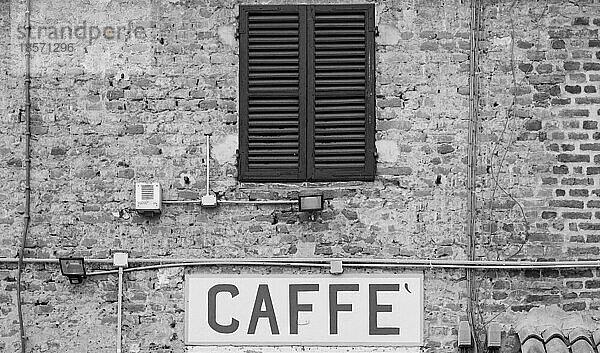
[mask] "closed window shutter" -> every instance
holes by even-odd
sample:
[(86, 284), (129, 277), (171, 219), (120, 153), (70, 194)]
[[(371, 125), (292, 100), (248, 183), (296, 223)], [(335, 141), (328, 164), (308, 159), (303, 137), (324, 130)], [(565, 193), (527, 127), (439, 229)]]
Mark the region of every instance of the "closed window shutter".
[(306, 179), (306, 94), (306, 8), (298, 6), (240, 6), (240, 168), (240, 181), (298, 181)]
[(374, 7), (370, 5), (351, 5), (347, 6), (311, 6), (308, 21), (308, 107), (307, 143), (308, 180), (373, 180), (375, 175), (375, 155), (374, 138), (375, 130), (374, 101)]

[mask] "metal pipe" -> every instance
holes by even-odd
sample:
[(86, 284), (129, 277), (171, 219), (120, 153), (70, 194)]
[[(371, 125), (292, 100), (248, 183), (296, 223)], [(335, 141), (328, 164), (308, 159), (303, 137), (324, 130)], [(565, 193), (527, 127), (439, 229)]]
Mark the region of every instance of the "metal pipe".
[(220, 199), (219, 204), (240, 204), (257, 205), (278, 204), (292, 204), (290, 205), (298, 204), (298, 200), (254, 200), (256, 201), (248, 200), (221, 200)]
[(201, 204), (201, 200), (163, 200), (162, 203), (165, 204)]
[[(219, 200), (218, 203), (221, 204), (230, 204), (253, 205), (264, 205), (275, 204), (273, 205), (280, 204), (296, 204), (299, 202), (296, 200), (238, 200)], [(201, 200), (163, 200), (162, 203), (165, 204), (201, 204)]]
[(116, 353), (122, 353), (122, 308), (123, 286), (123, 267), (119, 265), (118, 272), (118, 306), (117, 321), (118, 319), (117, 326), (117, 336)]
[(205, 134), (206, 138), (206, 193), (207, 197), (209, 194), (210, 186), (209, 188), (210, 182), (209, 183), (210, 177), (210, 134)]
[[(345, 266), (371, 267), (422, 268), (438, 268), (455, 269), (470, 268), (482, 270), (511, 270), (534, 269), (563, 268), (600, 268), (600, 260), (566, 261), (553, 261), (543, 262), (521, 261), (456, 260), (422, 259), (388, 259), (366, 258), (225, 258), (213, 259), (191, 258), (140, 258), (136, 259), (129, 259), (129, 264), (156, 264), (160, 265), (165, 264), (216, 265), (248, 266), (260, 264), (266, 266), (293, 266), (305, 264), (328, 264), (335, 260), (341, 260)], [(52, 258), (24, 258), (22, 263), (42, 264), (58, 264), (58, 259)], [(85, 259), (85, 263), (102, 264), (113, 264), (113, 259)], [(10, 264), (19, 263), (17, 258), (0, 258), (0, 263)], [(129, 268), (124, 271), (129, 272), (133, 268)]]

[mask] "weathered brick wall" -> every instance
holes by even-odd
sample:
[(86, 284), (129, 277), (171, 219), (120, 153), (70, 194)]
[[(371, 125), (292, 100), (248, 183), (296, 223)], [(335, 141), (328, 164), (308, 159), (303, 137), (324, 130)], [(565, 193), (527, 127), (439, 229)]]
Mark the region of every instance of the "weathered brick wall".
[[(111, 249), (128, 249), (133, 257), (310, 257), (314, 256), (465, 259), (467, 240), (465, 236), (468, 107), (469, 5), (459, 1), (381, 1), (377, 2), (377, 146), (379, 154), (377, 177), (372, 183), (259, 184), (236, 181), (238, 44), (235, 38), (237, 3), (228, 1), (62, 2), (33, 1), (33, 26), (125, 26), (134, 32), (117, 38), (49, 40), (45, 31), (31, 42), (73, 43), (73, 51), (33, 54), (32, 224), (26, 251), (28, 257), (53, 258), (64, 254), (107, 259)], [(478, 257), (484, 259), (547, 259), (592, 258), (600, 252), (594, 232), (597, 222), (597, 95), (591, 87), (598, 87), (598, 4), (516, 1), (485, 2), (481, 58), (482, 109), (479, 142)], [(89, 278), (81, 287), (68, 284), (54, 265), (35, 265), (25, 268), (24, 311), (31, 352), (107, 352), (113, 350), (116, 319), (116, 277)], [(22, 96), (24, 64), (18, 28), (24, 18), (24, 1), (0, 0), (0, 44), (8, 50), (0, 52), (1, 103), (0, 176), (0, 258), (17, 256), (23, 207), (23, 149)], [(124, 345), (130, 352), (183, 352), (183, 274), (191, 272), (299, 272), (293, 269), (221, 268), (149, 271), (126, 275)], [(480, 307), (485, 321), (494, 318), (509, 331), (517, 317), (533, 306), (558, 303), (564, 310), (597, 310), (596, 270), (478, 273)], [(166, 199), (197, 199), (205, 192), (205, 132), (212, 132), (211, 189), (222, 199), (287, 199), (306, 189), (323, 190), (328, 200), (325, 210), (312, 219), (285, 206), (222, 206), (203, 210), (196, 206), (165, 206), (161, 218), (147, 219), (131, 212), (135, 181), (160, 181)], [(425, 349), (429, 351), (456, 351), (456, 323), (467, 316), (464, 271), (429, 270), (425, 272)], [(6, 264), (0, 272), (0, 350), (15, 352), (18, 340), (15, 303), (16, 269)], [(504, 351), (515, 350), (509, 336)], [(498, 173), (499, 187), (490, 176)], [(343, 3), (323, 0), (310, 3)]]
[[(597, 230), (600, 223), (598, 205), (598, 146), (598, 115), (600, 106), (597, 91), (600, 80), (600, 53), (598, 31), (600, 27), (600, 6), (594, 1), (571, 3), (554, 1), (546, 2), (506, 1), (487, 5), (485, 9), (484, 40), (481, 59), (482, 79), (482, 132), (480, 136), (480, 249), (478, 253), (482, 258), (548, 260), (596, 259), (600, 251)], [(540, 305), (556, 304), (566, 311), (596, 311), (600, 303), (596, 269), (554, 269), (539, 271), (525, 271), (516, 279), (512, 273), (492, 274), (490, 283), (481, 292), (483, 298), (491, 299), (484, 313), (492, 318), (496, 313), (505, 313), (498, 318), (512, 317)]]

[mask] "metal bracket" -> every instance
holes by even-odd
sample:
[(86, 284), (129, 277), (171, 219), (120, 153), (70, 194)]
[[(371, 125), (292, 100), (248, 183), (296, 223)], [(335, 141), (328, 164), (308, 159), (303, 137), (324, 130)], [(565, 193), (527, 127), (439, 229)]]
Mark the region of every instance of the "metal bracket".
[(334, 275), (338, 275), (343, 273), (343, 267), (342, 260), (334, 260), (330, 261), (330, 273)]

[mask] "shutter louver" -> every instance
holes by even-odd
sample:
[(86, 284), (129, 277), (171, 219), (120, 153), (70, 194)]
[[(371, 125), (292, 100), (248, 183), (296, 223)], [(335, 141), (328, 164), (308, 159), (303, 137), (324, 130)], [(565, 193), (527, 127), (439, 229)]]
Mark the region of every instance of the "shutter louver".
[(309, 52), (308, 56), (309, 68), (309, 94), (308, 145), (308, 166), (309, 178), (316, 180), (374, 180), (374, 83), (373, 6), (315, 6), (312, 10), (309, 25)]
[(287, 181), (303, 180), (305, 176), (305, 101), (306, 97), (305, 60), (305, 14), (296, 6), (267, 6), (265, 7), (242, 7), (242, 15), (240, 39), (240, 90), (241, 88), (240, 113), (244, 118), (240, 118), (240, 162), (241, 168), (240, 179), (250, 181)]

